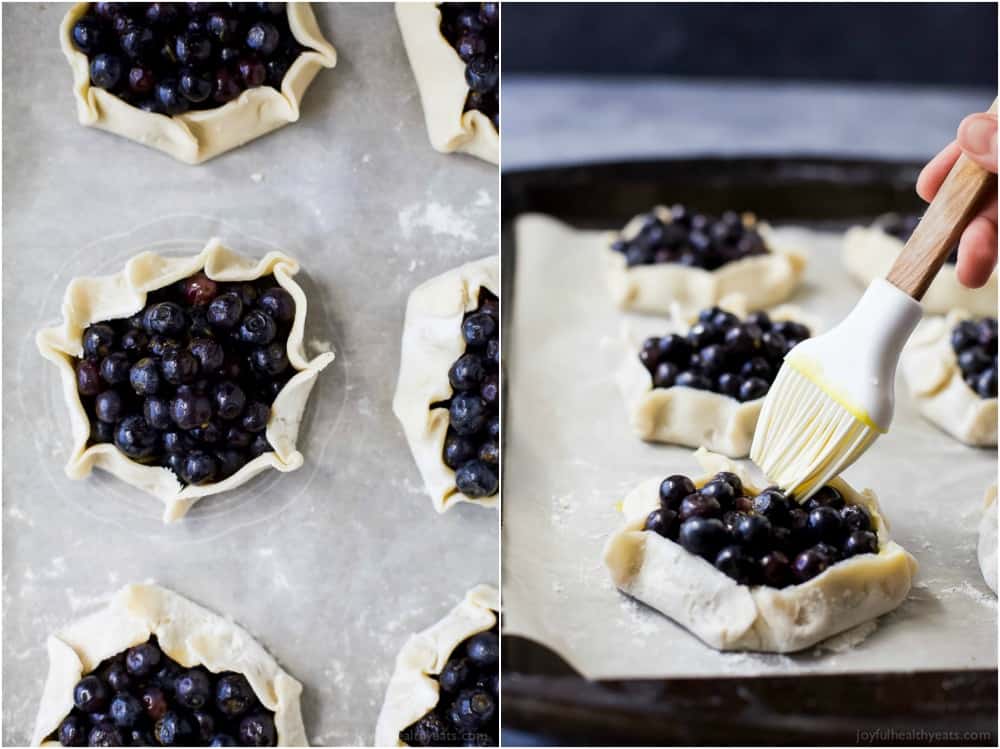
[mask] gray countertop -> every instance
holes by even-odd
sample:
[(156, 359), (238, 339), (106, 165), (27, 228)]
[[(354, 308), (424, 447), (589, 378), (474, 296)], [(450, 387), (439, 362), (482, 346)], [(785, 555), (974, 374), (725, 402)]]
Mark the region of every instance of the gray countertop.
[(761, 155), (790, 154), (925, 160), (953, 138), (959, 121), (968, 113), (985, 110), (997, 93), (983, 90), (768, 82), (697, 81), (666, 78), (608, 78), (505, 76), (503, 82), (503, 170), (594, 161), (706, 155)]
[[(433, 511), (391, 407), (405, 302), (413, 286), (456, 265), (497, 251), (496, 167), (470, 158), (438, 154), (429, 147), (420, 105), (390, 5), (317, 5), (320, 26), (339, 51), (337, 68), (320, 73), (305, 98), (300, 121), (202, 166), (186, 166), (158, 152), (76, 123), (69, 68), (58, 47), (57, 30), (65, 4), (4, 5), (4, 357), (3, 742), (13, 746), (28, 742), (47, 667), (44, 640), (49, 633), (97, 607), (124, 583), (153, 579), (246, 626), (304, 686), (303, 709), (308, 735), (315, 744), (368, 744), (395, 656), (408, 635), (437, 621), (475, 583), (497, 583), (497, 513), (464, 504), (441, 517)], [(179, 524), (163, 527), (159, 502), (101, 474), (73, 483), (63, 473), (69, 441), (54, 369), (37, 354), (32, 338), (39, 328), (58, 321), (63, 288), (76, 275), (115, 272), (130, 255), (156, 241), (182, 239), (177, 250), (191, 249), (215, 232), (249, 255), (277, 246), (300, 261), (310, 306), (306, 338), (317, 349), (330, 342), (338, 355), (314, 389), (300, 446), (307, 464), (294, 474), (262, 476), (242, 489), (201, 503)]]

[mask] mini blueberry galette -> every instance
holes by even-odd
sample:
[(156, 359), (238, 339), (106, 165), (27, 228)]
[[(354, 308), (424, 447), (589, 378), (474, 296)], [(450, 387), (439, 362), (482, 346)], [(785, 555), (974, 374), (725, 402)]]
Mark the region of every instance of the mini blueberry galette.
[(911, 394), (923, 416), (956, 439), (968, 445), (984, 447), (997, 445), (997, 362), (998, 338), (997, 317), (976, 318), (961, 310), (954, 310), (944, 317), (926, 319), (917, 329), (901, 356), (901, 368)]
[(113, 276), (75, 279), (67, 289), (62, 326), (41, 331), (37, 340), (41, 353), (59, 367), (71, 419), (73, 450), (66, 471), (71, 478), (84, 478), (97, 466), (166, 502), (164, 521), (179, 519), (201, 497), (235, 488), (269, 467), (288, 472), (301, 466), (303, 459), (295, 447), (302, 412), (318, 373), (332, 361), (332, 353), (307, 361), (302, 342), (307, 299), (292, 278), (299, 266), (281, 253), (270, 253), (258, 262), (245, 259), (212, 240), (196, 257), (161, 257), (147, 251), (129, 261), (124, 272)]
[(471, 502), (486, 507), (496, 507), (500, 478), (499, 347), (498, 258), (490, 257), (461, 266), (422, 284), (409, 296), (403, 332), (400, 371), (392, 409), (400, 420), (426, 488), (439, 512), (443, 512), (458, 502)]
[[(845, 233), (843, 249), (843, 262), (851, 276), (865, 286), (875, 279), (886, 275), (919, 221), (920, 216), (889, 213), (879, 217), (869, 226), (854, 226)], [(996, 272), (983, 288), (969, 289), (959, 283), (954, 271), (954, 264), (957, 260), (957, 248), (947, 260), (951, 267), (945, 267), (936, 277), (921, 302), (929, 312), (943, 315), (955, 309), (963, 309), (977, 316), (991, 315), (996, 316), (998, 287)]]
[(770, 307), (787, 299), (798, 284), (805, 269), (805, 257), (798, 252), (781, 247), (770, 228), (750, 213), (725, 212), (721, 217), (712, 217), (679, 204), (668, 208), (660, 206), (633, 218), (621, 232), (609, 236), (607, 258), (610, 289), (617, 305), (624, 310), (665, 314), (675, 305), (688, 312), (718, 304), (734, 295), (739, 295), (750, 310)]
[(461, 151), (494, 163), (499, 162), (499, 47), (500, 3), (443, 3), (397, 2), (396, 13), (402, 36), (420, 94), (430, 140), (434, 149), (443, 152)]
[(497, 591), (489, 586), (478, 586), (467, 593), (463, 601), (442, 620), (430, 628), (410, 638), (399, 653), (376, 726), (375, 744), (379, 746), (499, 746), (499, 637), (498, 620), (499, 600)]
[(98, 127), (154, 147), (186, 163), (200, 163), (299, 118), (300, 99), (320, 68), (335, 66), (336, 52), (320, 33), (309, 3), (97, 3), (76, 3), (65, 16), (61, 29), (62, 48), (73, 70), (78, 116), (81, 124)]
[[(745, 456), (748, 452), (763, 399), (780, 368), (784, 356), (791, 347), (812, 334), (811, 327), (796, 319), (801, 314), (791, 307), (777, 308), (770, 314), (761, 311), (739, 316), (718, 306), (700, 311), (697, 323), (685, 331), (646, 338), (641, 344), (630, 340), (617, 377), (633, 429), (642, 440), (705, 447), (735, 458)], [(685, 330), (679, 320), (672, 327)]]
[(700, 449), (694, 456), (709, 474), (694, 480), (680, 474), (646, 481), (633, 490), (623, 502), (626, 525), (610, 537), (603, 556), (617, 588), (678, 622), (710, 646), (720, 650), (795, 652), (896, 608), (908, 595), (917, 562), (890, 538), (874, 494), (867, 490), (858, 493), (838, 477), (802, 504), (775, 487), (756, 489), (738, 464)]
[(48, 637), (49, 670), (35, 725), (33, 745), (98, 746), (306, 746), (307, 742), (300, 712), (301, 684), (283, 671), (276, 661), (242, 628), (168, 590), (152, 585), (129, 585), (116, 594), (107, 607)]

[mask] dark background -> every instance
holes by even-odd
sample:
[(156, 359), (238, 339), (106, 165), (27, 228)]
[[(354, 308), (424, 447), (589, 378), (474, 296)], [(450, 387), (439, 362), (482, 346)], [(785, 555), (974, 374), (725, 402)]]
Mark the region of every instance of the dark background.
[(866, 4), (806, 3), (779, 4), (599, 3), (588, 4), (508, 3), (503, 5), (502, 57), (504, 73), (592, 74), (640, 74), (691, 77), (846, 81), (979, 86), (997, 86), (997, 3)]

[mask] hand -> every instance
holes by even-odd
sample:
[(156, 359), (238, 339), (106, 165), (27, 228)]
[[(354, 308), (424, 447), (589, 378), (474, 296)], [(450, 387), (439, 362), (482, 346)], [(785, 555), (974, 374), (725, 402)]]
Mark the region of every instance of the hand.
[[(921, 198), (930, 202), (961, 153), (991, 172), (998, 172), (997, 134), (998, 123), (996, 114), (981, 113), (969, 115), (961, 122), (957, 134), (957, 140), (948, 145), (925, 166), (917, 180), (916, 191)], [(992, 198), (966, 228), (960, 239), (956, 272), (959, 282), (970, 288), (979, 288), (988, 281), (997, 262), (997, 241), (998, 201), (995, 193)]]

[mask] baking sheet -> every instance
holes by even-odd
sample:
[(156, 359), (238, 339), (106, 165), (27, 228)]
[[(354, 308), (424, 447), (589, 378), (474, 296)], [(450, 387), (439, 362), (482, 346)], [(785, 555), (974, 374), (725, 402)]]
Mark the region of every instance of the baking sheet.
[[(895, 539), (917, 557), (921, 567), (909, 598), (894, 612), (795, 655), (717, 653), (662, 615), (615, 590), (600, 557), (606, 538), (624, 522), (614, 505), (643, 478), (700, 473), (688, 448), (645, 444), (632, 434), (614, 375), (620, 363), (619, 341), (626, 316), (644, 328), (650, 319), (619, 315), (606, 291), (601, 232), (577, 231), (546, 216), (525, 215), (516, 224), (516, 265), (512, 316), (504, 355), (508, 374), (505, 409), (505, 435), (507, 471), (504, 485), (503, 570), (505, 633), (530, 637), (553, 649), (589, 678), (757, 675), (982, 668), (997, 667), (997, 600), (983, 582), (976, 558), (977, 529), (985, 488), (996, 479), (996, 450), (967, 449), (918, 417), (901, 381), (897, 385), (897, 406), (893, 428), (845, 477), (855, 488), (872, 487), (878, 494)], [(828, 327), (849, 311), (861, 292), (839, 265), (840, 234), (797, 227), (777, 227), (779, 241), (807, 249), (810, 259), (804, 284), (790, 301)]]
[[(197, 168), (76, 122), (69, 69), (58, 47), (57, 29), (66, 4), (4, 5), (4, 205), (3, 744), (27, 744), (47, 667), (46, 634), (94, 609), (126, 582), (155, 580), (244, 625), (304, 685), (303, 710), (308, 735), (315, 744), (369, 744), (395, 657), (408, 635), (435, 623), (474, 585), (498, 581), (497, 513), (465, 504), (440, 517), (432, 508), (392, 410), (406, 297), (418, 283), (497, 248), (497, 168), (469, 157), (438, 154), (428, 144), (420, 103), (390, 4), (315, 5), (319, 25), (340, 53), (336, 69), (320, 72), (305, 97), (300, 121)], [(338, 358), (319, 378), (299, 441), (307, 464), (291, 475), (265, 474), (242, 489), (200, 502), (183, 522), (165, 528), (159, 502), (97, 472), (88, 480), (73, 483), (62, 474), (69, 447), (54, 368), (38, 355), (33, 340), (36, 330), (58, 321), (63, 289), (75, 274), (116, 272), (133, 253), (152, 247), (193, 252), (215, 233), (235, 249), (254, 255), (278, 247), (302, 262), (301, 281), (309, 300), (306, 340), (310, 354), (332, 346)]]

